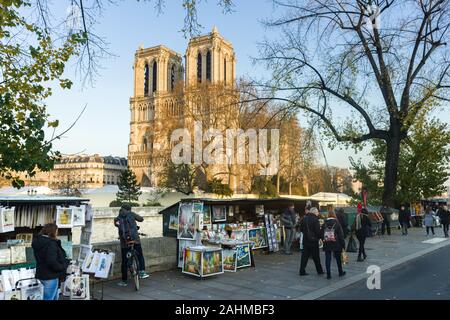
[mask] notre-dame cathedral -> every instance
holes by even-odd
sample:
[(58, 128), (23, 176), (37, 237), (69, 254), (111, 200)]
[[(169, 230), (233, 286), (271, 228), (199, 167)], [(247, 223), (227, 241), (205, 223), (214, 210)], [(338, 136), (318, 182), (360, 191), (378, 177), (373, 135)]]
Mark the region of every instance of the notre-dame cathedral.
[[(130, 168), (134, 171), (141, 186), (146, 187), (160, 186), (160, 178), (161, 164), (158, 160), (167, 162), (167, 158), (158, 159), (158, 151), (170, 149), (168, 133), (163, 133), (162, 129), (167, 128), (170, 124), (178, 123), (178, 127), (189, 127), (189, 122), (193, 117), (186, 110), (191, 103), (186, 102), (189, 90), (197, 88), (205, 84), (210, 88), (220, 85), (222, 89), (235, 87), (236, 59), (232, 44), (223, 38), (215, 26), (210, 34), (190, 39), (184, 58), (178, 53), (162, 45), (146, 49), (142, 47), (138, 49), (135, 55), (134, 70), (134, 95), (130, 100), (131, 122), (130, 139), (128, 155), (128, 161)], [(208, 175), (227, 181), (232, 189), (237, 190), (240, 178), (226, 173), (229, 167), (218, 165), (208, 169)], [(202, 103), (196, 103), (194, 114), (207, 114), (207, 109), (223, 100), (217, 93), (212, 104), (209, 96), (209, 106), (198, 106)], [(230, 120), (222, 120), (223, 123), (229, 124)], [(206, 89), (211, 92), (215, 89)], [(227, 110), (224, 114), (231, 113)]]

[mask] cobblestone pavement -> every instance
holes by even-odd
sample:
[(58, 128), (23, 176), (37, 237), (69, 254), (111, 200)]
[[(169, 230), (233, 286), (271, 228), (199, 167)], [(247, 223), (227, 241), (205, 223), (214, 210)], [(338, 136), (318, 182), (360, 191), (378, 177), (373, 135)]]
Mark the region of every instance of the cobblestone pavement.
[[(448, 245), (450, 241), (441, 237), (442, 230), (438, 227), (435, 237), (426, 237), (423, 228), (413, 228), (408, 236), (402, 236), (400, 231), (394, 230), (392, 236), (376, 236), (368, 239), (366, 243), (366, 252), (369, 258), (364, 262), (356, 262), (357, 253), (349, 253), (349, 264), (344, 267), (348, 274), (342, 278), (337, 277), (337, 269), (334, 261), (332, 261), (332, 279), (328, 280), (323, 276), (317, 276), (312, 260), (309, 261), (307, 268), (308, 276), (304, 277), (299, 277), (300, 251), (288, 256), (278, 253), (255, 255), (256, 268), (241, 269), (236, 273), (228, 273), (210, 278), (200, 279), (183, 274), (180, 269), (153, 273), (150, 278), (141, 281), (141, 288), (139, 292), (135, 292), (131, 284), (125, 288), (117, 286), (117, 281), (112, 281), (105, 284), (104, 289), (104, 300), (260, 300), (317, 299), (366, 278), (367, 266), (374, 265), (380, 266), (382, 270), (387, 270)], [(434, 239), (433, 243), (424, 243), (424, 241)], [(321, 253), (322, 263), (324, 267), (324, 254)]]

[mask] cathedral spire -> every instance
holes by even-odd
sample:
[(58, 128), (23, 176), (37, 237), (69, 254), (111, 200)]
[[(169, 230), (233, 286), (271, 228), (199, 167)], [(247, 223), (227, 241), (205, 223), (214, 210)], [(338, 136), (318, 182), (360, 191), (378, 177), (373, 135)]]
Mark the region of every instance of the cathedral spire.
[(218, 34), (219, 33), (218, 30), (217, 26), (214, 26), (212, 30), (212, 34)]

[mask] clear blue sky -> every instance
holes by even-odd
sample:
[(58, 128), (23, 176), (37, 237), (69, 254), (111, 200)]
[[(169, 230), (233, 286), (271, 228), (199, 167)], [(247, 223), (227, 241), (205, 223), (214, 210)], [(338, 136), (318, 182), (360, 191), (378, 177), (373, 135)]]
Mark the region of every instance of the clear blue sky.
[[(113, 155), (126, 157), (129, 140), (129, 123), (130, 119), (129, 100), (133, 91), (133, 69), (134, 54), (141, 43), (146, 47), (163, 44), (184, 55), (188, 42), (180, 31), (183, 25), (184, 15), (181, 5), (181, 0), (167, 0), (165, 12), (158, 16), (152, 4), (127, 0), (106, 9), (103, 17), (99, 17), (99, 24), (96, 28), (97, 33), (105, 37), (110, 44), (110, 50), (118, 57), (111, 57), (101, 63), (103, 67), (93, 87), (82, 87), (79, 79), (74, 79), (75, 85), (71, 91), (54, 88), (54, 95), (47, 101), (49, 113), (55, 118), (60, 120), (60, 130), (67, 128), (87, 103), (88, 108), (79, 122), (64, 138), (54, 144), (56, 149), (68, 154), (82, 152), (90, 154)], [(272, 1), (258, 0), (256, 6), (254, 1), (237, 1), (236, 12), (224, 15), (216, 5), (217, 1), (211, 1), (201, 4), (199, 11), (199, 19), (204, 28), (203, 33), (209, 33), (215, 24), (223, 36), (233, 43), (237, 56), (237, 76), (248, 75), (258, 78), (266, 72), (263, 68), (252, 66), (251, 57), (258, 57), (257, 43), (267, 36), (267, 32), (259, 21), (272, 15)], [(354, 155), (353, 151), (325, 150), (330, 165), (349, 167), (348, 155)], [(58, 1), (54, 6), (57, 15), (65, 15), (67, 1)], [(74, 68), (69, 68), (67, 76), (74, 78)], [(449, 122), (450, 117), (446, 116)]]

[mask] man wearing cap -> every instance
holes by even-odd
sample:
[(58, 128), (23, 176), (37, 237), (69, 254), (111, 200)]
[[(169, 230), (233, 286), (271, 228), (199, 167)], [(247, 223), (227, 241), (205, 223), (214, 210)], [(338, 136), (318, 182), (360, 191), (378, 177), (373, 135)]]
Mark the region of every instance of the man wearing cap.
[(123, 204), (118, 215), (114, 220), (114, 225), (118, 228), (121, 246), (122, 263), (121, 267), (122, 277), (122, 281), (117, 285), (122, 286), (127, 286), (127, 278), (128, 274), (127, 263), (127, 255), (129, 248), (127, 242), (134, 241), (134, 248), (138, 256), (139, 268), (139, 278), (144, 279), (150, 276), (145, 272), (145, 262), (143, 254), (138, 230), (139, 228), (136, 222), (143, 222), (144, 218), (137, 214), (131, 211), (131, 206), (128, 204)]

